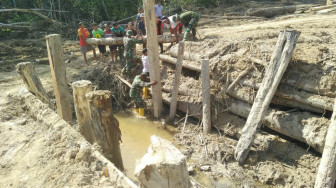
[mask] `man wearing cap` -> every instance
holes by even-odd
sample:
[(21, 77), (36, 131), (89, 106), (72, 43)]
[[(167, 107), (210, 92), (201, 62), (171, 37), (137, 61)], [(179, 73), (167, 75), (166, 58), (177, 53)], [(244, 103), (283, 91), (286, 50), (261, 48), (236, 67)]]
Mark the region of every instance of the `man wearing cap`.
[(196, 38), (196, 27), (199, 20), (199, 14), (196, 12), (192, 11), (188, 11), (183, 13), (182, 13), (179, 18), (180, 21), (182, 22), (186, 29), (185, 31), (183, 40), (185, 41), (188, 40), (190, 32), (190, 30), (192, 30), (193, 40), (197, 39)]
[(146, 81), (147, 79), (146, 73), (142, 73), (139, 75), (135, 76), (134, 80), (133, 81), (132, 86), (130, 90), (130, 96), (135, 103), (135, 108), (137, 112), (138, 112), (140, 116), (144, 116), (144, 108), (147, 106), (141, 97), (141, 93), (143, 89), (143, 87), (147, 87), (158, 84), (157, 83), (157, 81), (152, 82), (148, 82)]
[(142, 40), (138, 40), (134, 39), (137, 37), (131, 35), (133, 35), (133, 34), (131, 30), (128, 30), (126, 35), (127, 36), (123, 38), (124, 46), (124, 55), (126, 62), (126, 64), (124, 68), (123, 69), (123, 73), (125, 73), (129, 76), (131, 76), (131, 69), (133, 66), (133, 62), (136, 57), (136, 53), (135, 48), (136, 43), (142, 43)]

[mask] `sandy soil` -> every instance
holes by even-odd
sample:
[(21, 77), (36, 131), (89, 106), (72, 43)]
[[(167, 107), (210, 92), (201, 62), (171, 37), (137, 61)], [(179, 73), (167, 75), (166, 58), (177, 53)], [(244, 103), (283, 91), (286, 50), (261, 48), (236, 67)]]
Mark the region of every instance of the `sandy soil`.
[[(18, 187), (59, 186), (104, 185), (105, 181), (102, 175), (102, 170), (97, 161), (76, 160), (70, 151), (80, 151), (81, 144), (68, 142), (67, 137), (60, 137), (52, 129), (48, 129), (27, 114), (24, 106), (17, 96), (20, 92), (21, 78), (14, 70), (15, 63), (26, 61), (33, 61), (41, 59), (34, 65), (49, 96), (53, 99), (53, 91), (49, 67), (42, 58), (47, 56), (44, 40), (16, 40), (4, 41), (0, 43), (1, 66), (0, 83), (0, 142), (0, 183), (1, 187), (13, 186)], [(211, 55), (210, 63), (213, 71), (212, 92), (218, 92), (224, 82), (218, 83), (227, 70), (227, 65), (232, 66), (230, 72), (234, 75), (236, 70), (243, 70), (248, 66), (245, 57), (252, 55), (265, 61), (269, 61), (280, 30), (299, 30), (301, 34), (289, 69), (305, 74), (313, 79), (318, 78), (319, 84), (331, 90), (336, 88), (330, 81), (336, 78), (334, 65), (330, 65), (331, 61), (318, 62), (333, 54), (336, 48), (335, 29), (335, 23), (336, 15), (318, 15), (305, 14), (280, 17), (269, 20), (220, 20), (198, 28), (201, 39), (197, 42), (188, 42), (185, 50), (200, 54)], [(319, 161), (319, 154), (309, 151), (301, 145), (269, 133), (261, 132), (245, 165), (240, 167), (233, 159), (233, 153), (237, 140), (233, 135), (226, 136), (221, 132), (214, 131), (211, 136), (202, 137), (200, 127), (190, 124), (175, 136), (176, 141), (180, 143), (183, 151), (189, 158), (189, 166), (205, 169), (204, 173), (214, 179), (226, 178), (231, 180), (240, 186), (247, 187), (273, 186), (280, 187), (313, 187), (316, 172)], [(90, 67), (84, 67), (83, 58), (79, 52), (79, 48), (75, 41), (64, 41), (64, 55), (67, 62), (67, 74), (69, 83), (81, 79), (90, 79), (98, 89), (112, 89), (115, 101), (119, 101), (114, 107), (119, 109), (130, 106), (127, 96), (127, 88), (113, 76), (121, 69), (121, 65), (114, 65), (109, 68), (113, 71), (106, 71), (109, 62), (107, 57), (105, 62), (101, 63), (93, 60), (92, 56), (89, 52)], [(220, 121), (233, 127), (244, 125), (245, 120), (230, 113), (224, 113)], [(183, 77), (182, 87), (197, 90), (201, 88), (193, 81), (195, 76), (185, 73)], [(162, 74), (165, 81), (164, 86), (170, 86), (173, 78), (174, 67), (165, 65)], [(261, 81), (265, 69), (258, 67), (250, 76), (254, 81)], [(245, 48), (247, 52), (243, 56), (224, 59), (225, 55), (237, 52)], [(190, 97), (192, 101), (199, 102), (200, 97)]]

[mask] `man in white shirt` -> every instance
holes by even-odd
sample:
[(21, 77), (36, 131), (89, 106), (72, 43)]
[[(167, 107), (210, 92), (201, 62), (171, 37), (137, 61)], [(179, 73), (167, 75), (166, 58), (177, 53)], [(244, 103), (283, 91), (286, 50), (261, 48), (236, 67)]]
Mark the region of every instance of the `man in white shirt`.
[(160, 18), (161, 20), (163, 13), (163, 7), (161, 3), (161, 1), (157, 1), (159, 2), (155, 5), (155, 13), (159, 20)]
[(147, 48), (146, 48), (142, 50), (143, 55), (142, 56), (143, 69), (142, 72), (147, 74), (146, 75), (148, 78), (149, 76), (149, 65), (148, 52)]

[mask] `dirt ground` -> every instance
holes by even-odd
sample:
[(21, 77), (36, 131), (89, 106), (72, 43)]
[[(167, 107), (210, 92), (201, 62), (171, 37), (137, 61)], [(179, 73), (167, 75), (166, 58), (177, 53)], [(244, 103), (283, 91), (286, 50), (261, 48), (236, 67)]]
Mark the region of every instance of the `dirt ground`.
[[(15, 64), (26, 61), (35, 62), (35, 68), (50, 98), (54, 98), (49, 65), (46, 60), (47, 56), (45, 40), (30, 40), (9, 40), (0, 42), (0, 86), (1, 90), (0, 95), (0, 183), (1, 187), (32, 187), (45, 186), (49, 187), (80, 186), (98, 186), (109, 185), (103, 175), (103, 170), (98, 162), (94, 160), (89, 161), (69, 157), (69, 151), (79, 151), (82, 146), (78, 143), (69, 142), (67, 137), (61, 137), (53, 130), (44, 126), (26, 113), (25, 107), (20, 99), (20, 87), (23, 83), (20, 77), (15, 70)], [(289, 69), (304, 79), (318, 80), (321, 87), (335, 91), (335, 86), (330, 80), (336, 80), (335, 66), (331, 56), (336, 52), (335, 26), (336, 14), (318, 15), (309, 13), (287, 15), (265, 20), (219, 20), (200, 27), (198, 30), (200, 39), (196, 42), (187, 42), (185, 51), (210, 56), (210, 65), (212, 72), (211, 93), (220, 92), (223, 83), (221, 79), (230, 64), (234, 77), (235, 71), (247, 69), (251, 63), (244, 58), (252, 55), (266, 62), (270, 60), (280, 30), (297, 30), (301, 32)], [(203, 136), (197, 120), (192, 120), (183, 128), (184, 124), (181, 120), (176, 129), (175, 139), (182, 151), (188, 158), (189, 167), (202, 172), (212, 179), (219, 181), (224, 179), (232, 182), (231, 186), (244, 187), (313, 187), (320, 158), (320, 154), (310, 150), (304, 145), (283, 137), (264, 129), (259, 133), (245, 165), (239, 166), (232, 156), (237, 142), (237, 138), (214, 129), (211, 135)], [(111, 89), (113, 94), (115, 111), (131, 106), (127, 93), (129, 89), (114, 76), (122, 69), (122, 64), (112, 65), (107, 72), (109, 65), (108, 55), (103, 63), (93, 60), (92, 53), (88, 54), (90, 66), (85, 68), (77, 42), (65, 40), (63, 47), (64, 56), (67, 63), (67, 77), (69, 83), (82, 79), (87, 79), (92, 81), (97, 89)], [(200, 91), (200, 85), (195, 81), (200, 76), (192, 72), (184, 71), (181, 88)], [(221, 117), (221, 123), (233, 128), (245, 125), (245, 119), (226, 112)], [(162, 65), (163, 86), (168, 87), (172, 85), (174, 66)], [(257, 83), (262, 81), (264, 69), (257, 66), (255, 71), (248, 76)], [(225, 54), (238, 53), (242, 51), (248, 51), (243, 55), (224, 59)], [(190, 100), (200, 102), (200, 96), (197, 92)], [(294, 74), (286, 72), (285, 77), (290, 78)], [(215, 184), (203, 184), (208, 187), (215, 186)], [(208, 14), (219, 13), (215, 11)], [(225, 106), (225, 101), (220, 102)]]

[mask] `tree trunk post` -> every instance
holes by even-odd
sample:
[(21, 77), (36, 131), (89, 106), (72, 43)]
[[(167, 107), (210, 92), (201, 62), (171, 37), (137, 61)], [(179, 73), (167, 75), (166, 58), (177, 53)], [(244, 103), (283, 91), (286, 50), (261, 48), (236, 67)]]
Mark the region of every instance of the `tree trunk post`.
[(202, 86), (203, 113), (202, 119), (203, 127), (203, 132), (205, 135), (210, 133), (211, 129), (211, 104), (210, 85), (210, 79), (209, 64), (209, 60), (205, 59), (207, 60), (202, 60), (201, 70)]
[(53, 79), (55, 98), (56, 98), (57, 112), (62, 118), (70, 124), (72, 124), (72, 118), (71, 99), (67, 81), (66, 74), (66, 65), (64, 61), (62, 50), (62, 40), (60, 34), (53, 34), (46, 36), (46, 41), (49, 61), (51, 70), (51, 74)]
[(177, 102), (178, 96), (178, 92), (180, 84), (180, 79), (182, 67), (183, 59), (184, 47), (184, 43), (182, 40), (178, 45), (178, 55), (175, 72), (175, 77), (173, 83), (173, 87), (171, 100), (170, 109), (170, 121), (173, 121), (175, 117), (176, 113)]
[(25, 85), (30, 92), (35, 95), (38, 99), (47, 104), (50, 104), (50, 101), (44, 88), (36, 72), (32, 63), (30, 62), (24, 62), (16, 65), (16, 69), (17, 71), (21, 76)]
[(271, 101), (280, 82), (284, 73), (286, 70), (295, 47), (298, 37), (300, 33), (296, 31), (281, 31), (279, 35), (275, 50), (273, 53), (270, 63), (267, 69), (259, 90), (258, 91), (256, 97), (245, 125), (242, 131), (242, 135), (237, 145), (235, 152), (235, 158), (241, 165), (245, 160), (247, 156), (258, 129), (261, 125), (263, 119)]
[(90, 107), (91, 118), (93, 131), (95, 139), (98, 145), (102, 148), (103, 152), (107, 159), (114, 163), (116, 167), (122, 171), (124, 169), (120, 149), (119, 143), (121, 140), (121, 132), (119, 128), (119, 123), (117, 119), (113, 116), (112, 107), (111, 96), (111, 92), (106, 90), (99, 90), (93, 91), (85, 95), (87, 99)]
[(326, 5), (332, 5), (333, 4), (333, 0), (327, 0), (326, 3)]
[(161, 80), (159, 60), (158, 42), (156, 21), (154, 4), (154, 0), (144, 0), (143, 2), (144, 8), (147, 37), (147, 45), (149, 53), (150, 73), (150, 80), (153, 81), (157, 81), (156, 85), (152, 86), (152, 99), (154, 112), (154, 116), (157, 118), (161, 115), (163, 107), (162, 106), (162, 101)]
[(80, 133), (86, 138), (86, 140), (92, 144), (95, 142), (92, 128), (92, 124), (90, 116), (90, 107), (86, 98), (86, 94), (92, 91), (92, 84), (90, 81), (86, 80), (81, 80), (72, 83), (73, 93), (74, 103), (76, 115), (79, 126)]
[(335, 101), (333, 113), (331, 118), (331, 122), (329, 126), (324, 147), (323, 151), (322, 156), (317, 174), (314, 188), (334, 188), (336, 176), (336, 99)]

